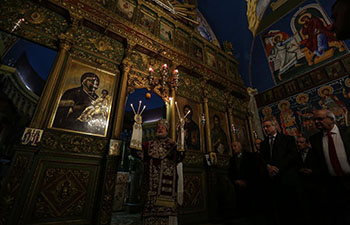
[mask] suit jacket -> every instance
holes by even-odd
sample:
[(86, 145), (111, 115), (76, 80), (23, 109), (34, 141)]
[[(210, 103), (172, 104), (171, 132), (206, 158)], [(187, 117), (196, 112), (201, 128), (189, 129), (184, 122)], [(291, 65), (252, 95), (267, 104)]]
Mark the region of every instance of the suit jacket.
[[(313, 155), (314, 159), (313, 159), (315, 163), (312, 168), (315, 174), (323, 176), (324, 175), (329, 175), (328, 169), (324, 155), (323, 148), (323, 141), (322, 143), (323, 136), (323, 132), (320, 132), (310, 137), (310, 142), (312, 146), (312, 148), (315, 154)], [(340, 133), (343, 141), (348, 162), (350, 162), (350, 127), (342, 127), (344, 128), (339, 128)]]
[(297, 171), (301, 166), (302, 162), (300, 157), (298, 154), (296, 146), (294, 137), (278, 133), (275, 138), (273, 147), (272, 152), (272, 158), (270, 151), (269, 139), (267, 137), (261, 144), (261, 155), (265, 163), (270, 165), (275, 166), (279, 169), (279, 173), (276, 177), (277, 180), (282, 180), (282, 182), (293, 183), (297, 182), (298, 173)]

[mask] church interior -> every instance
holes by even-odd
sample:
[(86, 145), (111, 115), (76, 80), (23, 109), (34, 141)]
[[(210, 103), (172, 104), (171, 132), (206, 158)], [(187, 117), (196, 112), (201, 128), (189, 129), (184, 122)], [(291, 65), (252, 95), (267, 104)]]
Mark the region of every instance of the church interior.
[(349, 41), (339, 41), (325, 31), (322, 45), (308, 25), (312, 21), (317, 21), (326, 30), (332, 25), (331, 12), (333, 0), (223, 0), (219, 1), (201, 0), (6, 0), (1, 3), (0, 28), (0, 225), (35, 224), (87, 224), (142, 225), (144, 173), (143, 158), (137, 158), (137, 153), (144, 152), (144, 143), (157, 138), (159, 120), (166, 119), (169, 138), (177, 145), (177, 151), (184, 152), (182, 177), (183, 203), (177, 206), (178, 224), (246, 224), (237, 218), (240, 211), (235, 188), (229, 178), (230, 159), (233, 155), (232, 142), (239, 141), (244, 151), (256, 153), (255, 140), (265, 138), (261, 122), (267, 119), (276, 120), (279, 132), (286, 135), (310, 137), (318, 132), (312, 117), (313, 110), (328, 109), (334, 113), (338, 125), (349, 126), (350, 94), (350, 66)]

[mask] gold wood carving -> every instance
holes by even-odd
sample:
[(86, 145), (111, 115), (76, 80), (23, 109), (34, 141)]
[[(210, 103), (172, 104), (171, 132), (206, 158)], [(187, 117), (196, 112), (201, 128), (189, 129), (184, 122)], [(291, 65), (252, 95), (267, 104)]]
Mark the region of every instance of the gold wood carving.
[(39, 11), (30, 10), (26, 12), (24, 16), (25, 20), (26, 20), (30, 23), (35, 24), (40, 24), (46, 21), (46, 15)]
[(117, 159), (118, 158), (109, 156), (107, 159), (107, 163), (106, 170), (105, 179), (103, 183), (103, 196), (101, 212), (100, 221), (99, 225), (100, 224), (105, 225), (110, 224), (111, 220), (112, 212), (112, 207), (114, 192), (116, 177), (116, 171)]
[(107, 148), (108, 143), (107, 140), (101, 139), (94, 137), (85, 136), (81, 135), (77, 135), (66, 133), (54, 132), (47, 129), (44, 133), (43, 138), (41, 144), (44, 149), (42, 151), (53, 151), (69, 153), (80, 153), (100, 155), (104, 154)]
[(91, 177), (91, 171), (78, 169), (56, 168), (50, 168), (45, 171), (43, 181), (40, 188), (40, 192), (35, 204), (34, 211), (32, 215), (32, 220), (39, 221), (43, 219), (50, 219), (69, 217), (73, 216), (77, 217), (81, 217), (86, 207), (88, 185)]
[(0, 224), (2, 225), (9, 224), (8, 221), (12, 219), (9, 216), (13, 208), (16, 198), (19, 193), (22, 180), (27, 171), (30, 164), (31, 157), (28, 155), (20, 154), (16, 154), (13, 160), (10, 173), (7, 182), (4, 184), (0, 194)]
[(217, 164), (216, 164), (218, 168), (225, 169), (225, 170), (229, 168), (229, 166), (230, 156), (226, 155), (228, 156), (218, 154), (217, 157)]
[[(198, 62), (194, 58), (186, 56), (187, 54), (176, 48), (169, 43), (160, 39), (159, 37), (151, 36), (147, 32), (131, 22), (125, 21), (119, 18), (117, 19), (109, 14), (106, 14), (106, 10), (102, 6), (92, 9), (90, 1), (84, 0), (79, 0), (84, 7), (79, 8), (80, 15), (84, 17), (85, 19), (97, 24), (102, 27), (107, 27), (107, 30), (115, 33), (129, 40), (132, 40), (139, 45), (154, 52), (159, 51), (159, 47), (166, 48), (167, 54), (166, 58), (184, 66), (185, 67), (190, 68), (194, 65), (198, 65)], [(225, 84), (229, 86), (236, 86), (240, 87), (233, 77), (225, 78), (219, 73), (209, 70), (206, 65), (200, 62), (200, 74), (206, 75), (212, 79)], [(72, 7), (75, 9), (78, 7), (71, 0), (62, 4), (68, 9)], [(237, 62), (235, 59), (226, 54), (233, 61)], [(151, 4), (146, 2), (142, 2), (142, 4)], [(224, 54), (225, 54), (223, 50), (219, 50)], [(89, 1), (90, 5), (87, 4)], [(168, 19), (172, 20), (171, 18)], [(122, 21), (123, 23), (119, 22)]]
[(128, 85), (128, 93), (132, 93), (135, 89), (144, 88), (148, 89), (146, 90), (151, 90), (151, 89), (157, 94), (162, 97), (163, 100), (167, 102), (169, 101), (169, 97), (170, 91), (168, 87), (165, 87), (165, 91), (161, 85), (161, 82), (159, 82), (160, 77), (154, 77), (154, 80), (157, 85), (155, 87), (151, 88), (149, 85), (149, 81), (146, 76), (148, 75), (142, 71), (136, 69), (132, 69), (129, 74)]
[(184, 165), (187, 167), (202, 167), (203, 165), (203, 157), (204, 157), (201, 152), (195, 151), (187, 151), (186, 153), (186, 157), (184, 159)]

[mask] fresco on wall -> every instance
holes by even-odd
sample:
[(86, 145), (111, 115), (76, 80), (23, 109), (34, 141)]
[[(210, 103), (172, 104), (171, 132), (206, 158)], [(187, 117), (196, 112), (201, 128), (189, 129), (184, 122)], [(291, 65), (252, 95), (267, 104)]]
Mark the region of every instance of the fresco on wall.
[(121, 15), (125, 18), (129, 20), (131, 20), (133, 16), (135, 7), (136, 6), (132, 4), (126, 0), (119, 0), (117, 5), (117, 9), (120, 14)]
[(153, 33), (154, 32), (155, 22), (155, 18), (142, 11), (141, 10), (140, 15), (139, 24), (143, 27), (149, 31)]
[(211, 127), (211, 131), (212, 150), (217, 153), (224, 154), (230, 154), (230, 141), (228, 127), (228, 122), (225, 113), (218, 111), (210, 109), (210, 113), (211, 115), (210, 119)]
[(164, 22), (161, 22), (160, 25), (160, 38), (166, 41), (172, 41), (173, 37), (173, 27)]
[(308, 4), (298, 8), (260, 34), (264, 49), (275, 84), (279, 84), (286, 81), (301, 75), (344, 55), (347, 51), (343, 42), (336, 41), (335, 35), (331, 30), (331, 22), (321, 7), (317, 4)]
[(207, 64), (210, 66), (215, 68), (216, 66), (216, 58), (214, 54), (216, 54), (210, 50), (209, 50), (205, 53), (207, 53)]
[(283, 133), (294, 136), (302, 134), (308, 137), (317, 132), (312, 116), (314, 111), (320, 109), (326, 109), (330, 110), (335, 114), (337, 123), (340, 126), (348, 125), (349, 123), (350, 97), (350, 79), (346, 76), (333, 81), (282, 100), (273, 104), (268, 105), (261, 108), (259, 110), (261, 120), (268, 119), (275, 119), (279, 124)]

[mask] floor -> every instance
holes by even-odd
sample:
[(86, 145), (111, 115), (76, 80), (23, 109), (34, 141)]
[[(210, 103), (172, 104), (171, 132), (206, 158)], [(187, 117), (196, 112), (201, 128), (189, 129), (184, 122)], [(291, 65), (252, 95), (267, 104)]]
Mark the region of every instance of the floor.
[[(130, 214), (129, 214), (125, 212), (114, 212), (112, 216), (112, 220), (111, 225), (141, 225), (141, 218), (140, 213)], [(229, 221), (225, 223), (214, 223), (196, 224), (199, 225), (248, 225), (252, 224), (250, 223), (245, 219), (238, 219), (230, 221)]]

